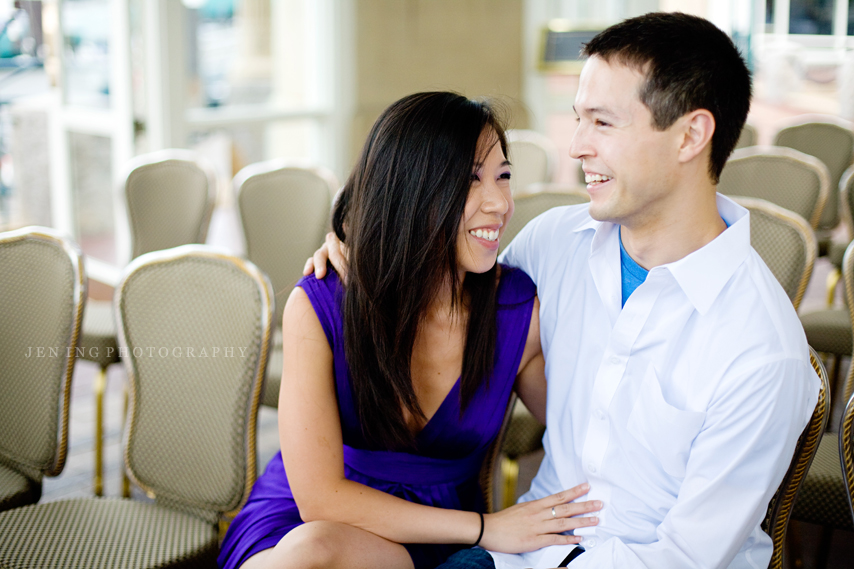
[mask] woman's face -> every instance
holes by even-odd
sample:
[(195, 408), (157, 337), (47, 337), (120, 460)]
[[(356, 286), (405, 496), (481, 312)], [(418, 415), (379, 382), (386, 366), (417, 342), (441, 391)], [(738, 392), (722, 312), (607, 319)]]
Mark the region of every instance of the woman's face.
[(510, 164), (504, 155), (495, 132), (488, 130), (481, 135), (478, 145), (477, 155), (480, 162), (475, 164), (470, 187), (457, 241), (457, 263), (462, 279), (465, 272), (483, 273), (491, 269), (496, 262), (500, 239), (514, 211), (514, 206), (510, 190)]

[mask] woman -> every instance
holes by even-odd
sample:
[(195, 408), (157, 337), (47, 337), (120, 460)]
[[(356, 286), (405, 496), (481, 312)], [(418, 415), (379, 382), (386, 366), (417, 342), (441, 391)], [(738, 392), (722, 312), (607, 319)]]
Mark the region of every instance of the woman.
[(476, 544), (499, 551), (527, 551), (557, 543), (577, 543), (579, 538), (559, 533), (596, 523), (596, 518), (575, 516), (596, 510), (597, 503), (568, 503), (587, 492), (582, 487), (485, 516), (477, 478), (483, 458), (499, 430), (514, 382), (520, 395), (537, 409), (544, 409), (544, 382), (535, 287), (524, 272), (496, 266), (499, 239), (513, 211), (504, 133), (490, 106), (450, 93), (422, 93), (405, 97), (384, 111), (372, 129), (360, 159), (335, 206), (332, 226), (351, 251), (346, 287), (333, 271), (321, 281), (312, 276), (303, 278), (286, 303), (283, 320), (284, 367), (279, 404), (280, 455), (273, 459), (224, 539), (219, 563), (224, 567), (270, 567), (425, 568), (437, 566), (454, 551)]

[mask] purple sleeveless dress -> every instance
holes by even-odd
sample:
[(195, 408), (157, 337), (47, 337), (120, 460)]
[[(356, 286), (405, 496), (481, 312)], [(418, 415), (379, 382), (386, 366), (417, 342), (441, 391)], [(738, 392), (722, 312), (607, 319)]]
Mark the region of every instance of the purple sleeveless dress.
[[(479, 472), (486, 452), (500, 429), (526, 342), (536, 289), (530, 278), (521, 270), (503, 267), (498, 292), (496, 359), (493, 374), (476, 392), (464, 414), (460, 416), (458, 380), (429, 422), (416, 437), (417, 454), (372, 449), (363, 438), (351, 390), (349, 373), (343, 349), (343, 324), (341, 312), (343, 289), (336, 273), (332, 272), (322, 281), (312, 276), (302, 278), (297, 285), (303, 288), (315, 309), (333, 351), (336, 388), (343, 435), (345, 472), (347, 478), (412, 502), (438, 507), (471, 511), (483, 511), (484, 507), (478, 481)], [(303, 523), (289, 486), (282, 459), (278, 452), (255, 483), (247, 503), (231, 524), (222, 544), (219, 563), (225, 569), (238, 568), (248, 558), (262, 550), (274, 547), (286, 533)], [(459, 545), (405, 544), (416, 569), (433, 568), (463, 546)]]

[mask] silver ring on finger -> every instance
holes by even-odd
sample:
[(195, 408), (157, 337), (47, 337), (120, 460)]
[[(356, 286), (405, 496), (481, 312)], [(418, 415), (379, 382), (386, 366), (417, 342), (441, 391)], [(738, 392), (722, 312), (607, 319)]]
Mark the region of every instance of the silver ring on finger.
[(554, 507), (551, 508), (551, 513), (553, 518), (557, 518), (557, 515)]

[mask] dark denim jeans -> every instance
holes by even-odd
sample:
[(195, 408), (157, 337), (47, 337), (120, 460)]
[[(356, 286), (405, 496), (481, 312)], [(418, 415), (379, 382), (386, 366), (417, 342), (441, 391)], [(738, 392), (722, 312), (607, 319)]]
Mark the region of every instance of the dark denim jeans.
[[(462, 549), (448, 558), (443, 564), (439, 565), (436, 569), (496, 569), (492, 558), (487, 551), (479, 548)], [(579, 546), (574, 549), (564, 560), (558, 567), (566, 567), (571, 561), (584, 552), (584, 548)]]
[(436, 569), (496, 569), (491, 556), (486, 550), (478, 548), (470, 548), (461, 550), (449, 557), (443, 564), (439, 565)]

